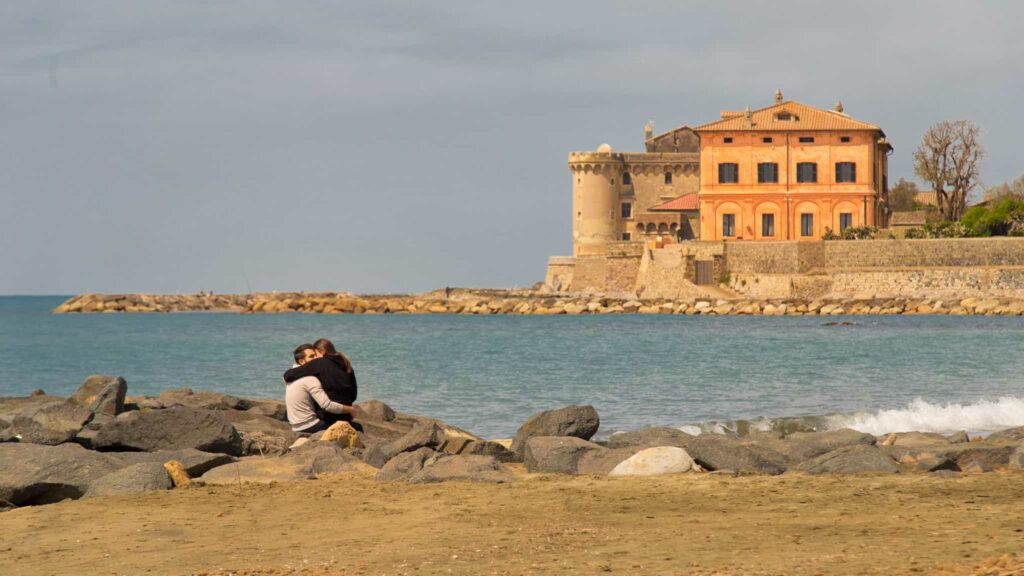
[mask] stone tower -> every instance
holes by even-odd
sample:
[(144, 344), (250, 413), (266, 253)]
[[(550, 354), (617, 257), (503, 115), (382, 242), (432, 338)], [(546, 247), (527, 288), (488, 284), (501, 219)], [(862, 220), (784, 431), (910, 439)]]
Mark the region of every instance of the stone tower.
[(618, 210), (619, 191), (625, 168), (623, 156), (614, 152), (608, 144), (602, 144), (596, 151), (570, 153), (568, 163), (573, 179), (573, 256), (606, 254), (608, 243), (620, 240), (621, 225)]

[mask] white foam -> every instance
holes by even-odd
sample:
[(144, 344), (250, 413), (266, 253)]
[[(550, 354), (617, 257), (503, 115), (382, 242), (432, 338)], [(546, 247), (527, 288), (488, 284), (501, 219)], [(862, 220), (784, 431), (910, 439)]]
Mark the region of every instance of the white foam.
[(919, 398), (914, 400), (903, 409), (884, 409), (874, 413), (862, 413), (834, 417), (835, 428), (846, 427), (874, 435), (908, 431), (933, 432), (946, 434), (962, 430), (977, 434), (984, 434), (1024, 425), (1024, 398), (1002, 397), (995, 400), (981, 400), (972, 404), (949, 403), (945, 404), (933, 404)]

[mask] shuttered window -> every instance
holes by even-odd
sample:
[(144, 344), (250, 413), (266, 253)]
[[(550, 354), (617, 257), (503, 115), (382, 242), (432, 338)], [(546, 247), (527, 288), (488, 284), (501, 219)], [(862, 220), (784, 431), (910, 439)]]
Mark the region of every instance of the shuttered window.
[(774, 226), (774, 214), (762, 214), (762, 237), (774, 237), (775, 233)]
[(815, 162), (797, 163), (797, 183), (817, 183), (817, 166)]
[(840, 232), (852, 227), (852, 213), (840, 213), (839, 226)]
[(778, 183), (778, 163), (758, 163), (758, 183)]
[(735, 214), (723, 214), (722, 219), (722, 233), (723, 237), (735, 237)]
[(718, 179), (719, 183), (738, 183), (738, 164), (734, 163), (721, 163), (718, 165), (719, 173), (719, 177)]
[(836, 183), (852, 183), (856, 181), (856, 164), (852, 162), (838, 162), (836, 165)]
[(801, 237), (812, 237), (814, 234), (814, 218), (813, 214), (808, 214), (804, 213), (806, 214), (801, 214)]

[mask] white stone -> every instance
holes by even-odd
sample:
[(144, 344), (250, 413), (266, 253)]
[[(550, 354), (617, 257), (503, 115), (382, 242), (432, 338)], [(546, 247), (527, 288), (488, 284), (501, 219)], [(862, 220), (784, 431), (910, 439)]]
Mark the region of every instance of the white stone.
[(610, 476), (651, 476), (687, 472), (694, 469), (694, 461), (684, 449), (677, 447), (664, 446), (644, 449), (619, 464), (610, 472)]

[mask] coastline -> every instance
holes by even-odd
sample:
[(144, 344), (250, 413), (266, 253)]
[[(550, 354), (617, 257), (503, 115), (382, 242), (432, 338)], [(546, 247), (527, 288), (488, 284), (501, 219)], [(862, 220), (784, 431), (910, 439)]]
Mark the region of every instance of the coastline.
[(394, 294), (358, 295), (347, 292), (284, 292), (276, 293), (172, 295), (150, 294), (85, 294), (72, 297), (53, 310), (55, 314), (80, 313), (157, 313), (190, 312), (351, 314), (452, 314), (475, 315), (566, 315), (611, 314), (819, 316), (868, 315), (945, 315), (1024, 316), (1024, 298), (890, 297), (756, 299), (736, 297), (671, 299), (665, 298), (640, 298), (618, 295), (552, 293), (539, 290), (515, 289), (460, 289), (441, 290), (409, 295)]
[(546, 573), (585, 574), (609, 572), (705, 575), (810, 574), (990, 574), (984, 569), (1021, 569), (1019, 519), (1004, 512), (1024, 505), (1024, 426), (985, 438), (912, 432), (871, 435), (849, 429), (810, 431), (786, 427), (762, 431), (752, 429), (694, 434), (668, 427), (642, 428), (596, 440), (601, 418), (592, 406), (568, 406), (532, 414), (509, 440), (488, 440), (430, 417), (398, 412), (376, 400), (358, 403), (362, 433), (343, 426), (300, 439), (286, 423), (284, 403), (188, 389), (165, 390), (156, 396), (128, 396), (124, 378), (92, 375), (69, 399), (43, 393), (0, 401), (0, 530), (17, 535), (0, 556), (0, 572), (46, 574), (104, 564), (116, 573), (250, 574), (285, 575)]

